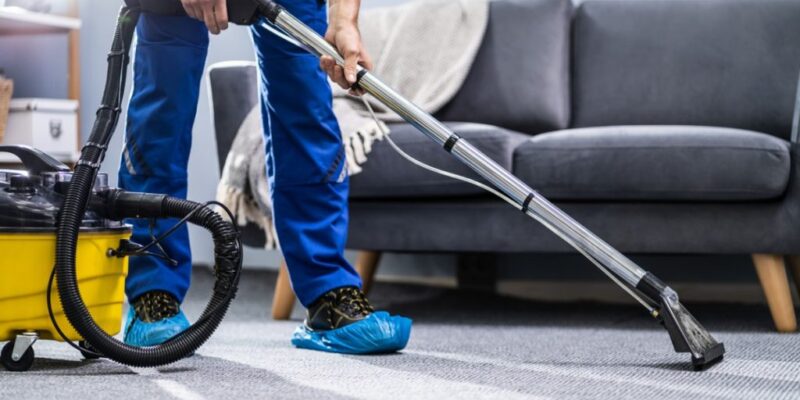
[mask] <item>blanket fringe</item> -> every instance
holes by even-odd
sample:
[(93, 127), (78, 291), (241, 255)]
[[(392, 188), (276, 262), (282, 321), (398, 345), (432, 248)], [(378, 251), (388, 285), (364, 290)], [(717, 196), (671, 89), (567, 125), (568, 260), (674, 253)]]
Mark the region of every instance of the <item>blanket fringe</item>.
[(361, 165), (367, 162), (367, 155), (372, 152), (372, 147), (375, 141), (383, 140), (384, 136), (384, 131), (388, 133), (389, 129), (387, 125), (382, 121), (375, 121), (371, 120), (364, 123), (344, 139), (345, 150), (348, 166), (349, 174), (354, 175), (363, 171)]
[[(250, 222), (254, 223), (260, 227), (265, 233), (265, 249), (276, 249), (278, 246), (277, 236), (271, 215), (263, 213), (256, 202), (249, 196), (240, 189), (227, 185), (221, 183), (218, 187), (216, 196), (216, 200), (221, 203), (226, 205), (234, 215), (236, 219), (235, 224), (241, 227), (245, 226)], [(227, 219), (227, 214), (222, 213), (221, 210), (216, 210)]]

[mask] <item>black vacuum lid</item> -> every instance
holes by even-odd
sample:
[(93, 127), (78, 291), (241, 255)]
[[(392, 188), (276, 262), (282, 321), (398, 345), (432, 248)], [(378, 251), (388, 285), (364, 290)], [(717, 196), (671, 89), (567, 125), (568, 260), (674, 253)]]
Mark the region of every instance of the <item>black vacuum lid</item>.
[[(28, 171), (16, 170), (0, 170), (0, 231), (19, 231), (49, 229), (55, 228), (62, 203), (71, 178), (71, 172), (49, 172), (38, 175), (31, 175)], [(87, 212), (82, 227), (87, 228), (104, 228), (109, 227), (109, 222), (104, 220), (93, 213)], [(102, 188), (106, 187), (107, 176), (99, 173), (95, 188)]]
[[(55, 229), (59, 214), (72, 174), (67, 166), (38, 150), (27, 146), (0, 146), (0, 152), (13, 154), (21, 160), (25, 168), (24, 170), (0, 170), (0, 231), (9, 231), (50, 230)], [(119, 227), (119, 223), (103, 219), (93, 212), (87, 212), (81, 228), (106, 228)], [(99, 174), (95, 183), (95, 190), (107, 189), (107, 174)]]

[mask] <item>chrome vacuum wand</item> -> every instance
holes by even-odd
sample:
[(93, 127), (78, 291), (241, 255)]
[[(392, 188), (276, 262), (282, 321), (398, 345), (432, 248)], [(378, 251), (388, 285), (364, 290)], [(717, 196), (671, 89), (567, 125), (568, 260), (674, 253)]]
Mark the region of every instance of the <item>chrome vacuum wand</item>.
[[(436, 119), (402, 96), (367, 70), (359, 67), (357, 85), (422, 132), (516, 202), (522, 212), (540, 222), (584, 255), (613, 280), (646, 307), (652, 316), (661, 320), (668, 331), (676, 352), (691, 352), (693, 365), (699, 369), (721, 359), (724, 353), (724, 345), (716, 341), (691, 315), (680, 302), (677, 293), (558, 208), (527, 185)], [(330, 56), (340, 65), (344, 65), (344, 60), (334, 47), (313, 30), (270, 0), (255, 0), (259, 5), (259, 11), (275, 25), (318, 56)]]
[[(496, 187), (514, 201), (522, 212), (543, 224), (586, 257), (610, 278), (644, 306), (652, 316), (660, 320), (667, 329), (676, 352), (691, 352), (693, 366), (699, 369), (721, 360), (725, 351), (722, 343), (718, 343), (692, 316), (680, 302), (677, 294), (652, 274), (646, 271), (576, 221), (439, 121), (402, 96), (364, 68), (358, 67), (356, 85), (377, 99)], [(249, 24), (256, 23), (260, 14), (316, 56), (330, 56), (340, 65), (344, 66), (344, 60), (337, 50), (316, 32), (271, 0), (228, 0), (229, 14), (238, 16), (234, 23)], [(170, 3), (160, 0), (139, 0), (143, 3)]]

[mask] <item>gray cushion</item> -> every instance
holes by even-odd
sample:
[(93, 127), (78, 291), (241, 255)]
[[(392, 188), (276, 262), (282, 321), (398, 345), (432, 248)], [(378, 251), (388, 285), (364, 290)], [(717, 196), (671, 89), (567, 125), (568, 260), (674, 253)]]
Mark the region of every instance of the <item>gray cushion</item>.
[(576, 129), (538, 135), (519, 147), (515, 154), (515, 171), (518, 176), (547, 197), (564, 200), (639, 200), (662, 201), (730, 201), (771, 199), (781, 196), (785, 191), (789, 177), (790, 159), (788, 142), (765, 134), (737, 129), (689, 126), (616, 126)]
[(479, 122), (495, 125), (525, 133), (537, 133), (566, 128), (569, 121), (569, 52), (571, 5), (570, 0), (495, 0), (490, 3), (490, 21), (484, 39), (465, 83), (454, 99), (437, 114), (441, 120)]
[(258, 72), (254, 62), (225, 62), (212, 65), (208, 72), (209, 80), (209, 87), (213, 110), (212, 116), (217, 144), (217, 148), (220, 172), (223, 167), (229, 151), (243, 121), (250, 112), (258, 103)]
[[(394, 198), (437, 197), (475, 195), (484, 193), (481, 189), (433, 173), (412, 164), (394, 151), (386, 141), (375, 143), (362, 172), (351, 178), (350, 198)], [(468, 123), (447, 123), (449, 127), (507, 169), (511, 168), (513, 150), (529, 136), (487, 125)], [(400, 148), (411, 156), (437, 168), (474, 178), (475, 174), (449, 154), (440, 146), (408, 124), (391, 125), (391, 137)]]
[(609, 125), (664, 124), (722, 126), (754, 130), (788, 139), (791, 126), (794, 95), (800, 70), (800, 0), (715, 0), (693, 1), (658, 0), (639, 1), (619, 0), (585, 0), (577, 10), (574, 25), (573, 125), (577, 127)]
[[(784, 197), (779, 201), (723, 202), (637, 202), (625, 201), (609, 202), (569, 201), (557, 203), (566, 213), (623, 253), (732, 254), (766, 253), (779, 254), (800, 254), (800, 162), (800, 145), (794, 143), (791, 150), (792, 166), (791, 179)], [(483, 198), (463, 199), (407, 200), (355, 200), (350, 203), (350, 220), (348, 248), (385, 251), (412, 252), (568, 252), (574, 254), (575, 250), (539, 223), (522, 215), (519, 210), (498, 199)]]

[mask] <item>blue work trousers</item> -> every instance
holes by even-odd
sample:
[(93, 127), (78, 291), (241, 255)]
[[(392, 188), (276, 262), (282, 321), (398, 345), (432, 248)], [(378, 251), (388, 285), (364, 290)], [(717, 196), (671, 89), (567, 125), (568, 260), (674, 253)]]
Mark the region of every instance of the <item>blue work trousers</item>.
[[(282, 251), (287, 263), (293, 287), (301, 303), (307, 306), (327, 291), (341, 286), (361, 286), (360, 278), (344, 257), (348, 220), (347, 198), (348, 188), (345, 154), (338, 125), (332, 110), (330, 87), (316, 57), (274, 35), (258, 23), (251, 29), (260, 75), (260, 87), (267, 172), (271, 187), (275, 225)], [(192, 130), (209, 42), (208, 31), (202, 22), (186, 17), (161, 16), (143, 13), (138, 23), (133, 66), (133, 89), (127, 116), (125, 141), (119, 173), (119, 185), (126, 190), (159, 193), (185, 198), (187, 194), (187, 167), (191, 148)], [(167, 254), (179, 264), (174, 266), (155, 256), (132, 257), (126, 287), (129, 300), (153, 290), (166, 291), (182, 301), (190, 285), (191, 255), (187, 228), (183, 227), (162, 243)], [(278, 0), (290, 13), (321, 33), (327, 28), (325, 5), (317, 0)], [(134, 227), (133, 241), (143, 244), (151, 240), (151, 220), (130, 220)], [(173, 225), (176, 220), (158, 220), (153, 227), (153, 235), (157, 236)], [(214, 154), (214, 149), (204, 148), (199, 156), (206, 158)], [(209, 183), (212, 177), (192, 177)]]

